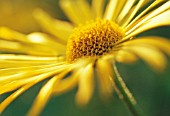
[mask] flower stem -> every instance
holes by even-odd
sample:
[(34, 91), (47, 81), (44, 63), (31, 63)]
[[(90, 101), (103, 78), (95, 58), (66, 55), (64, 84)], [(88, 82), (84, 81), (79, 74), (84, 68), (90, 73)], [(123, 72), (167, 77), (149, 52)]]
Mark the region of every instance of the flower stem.
[(121, 99), (123, 100), (128, 107), (128, 108), (133, 115), (134, 116), (144, 116), (144, 115), (137, 105), (135, 98), (133, 96), (126, 86), (126, 85), (120, 75), (118, 71), (116, 66), (114, 64), (115, 75), (114, 79), (115, 79), (116, 88), (119, 90), (117, 92), (120, 98)]

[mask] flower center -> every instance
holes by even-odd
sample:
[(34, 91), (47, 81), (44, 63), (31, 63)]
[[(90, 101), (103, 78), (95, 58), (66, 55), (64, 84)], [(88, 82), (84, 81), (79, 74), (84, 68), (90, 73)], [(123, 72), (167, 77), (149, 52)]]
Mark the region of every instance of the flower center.
[(73, 32), (73, 34), (71, 35), (67, 44), (67, 48), (66, 57), (67, 61), (70, 63), (80, 58), (84, 57), (93, 56), (97, 56), (97, 57), (108, 53), (112, 50), (116, 42), (120, 40), (124, 37), (125, 33), (124, 32), (118, 25), (111, 21), (107, 20), (97, 20), (97, 21), (89, 23), (85, 25), (77, 27)]

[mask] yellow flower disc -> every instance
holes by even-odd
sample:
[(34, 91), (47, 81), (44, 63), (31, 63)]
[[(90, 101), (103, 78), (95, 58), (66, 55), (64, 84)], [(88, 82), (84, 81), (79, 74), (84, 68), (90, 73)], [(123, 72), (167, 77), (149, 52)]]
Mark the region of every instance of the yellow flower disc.
[(107, 20), (97, 20), (97, 21), (89, 23), (85, 24), (87, 25), (80, 26), (75, 29), (70, 37), (68, 42), (67, 45), (67, 53), (66, 51), (67, 61), (70, 63), (80, 58), (84, 57), (93, 56), (97, 57), (110, 52), (113, 48), (116, 42), (120, 40), (124, 37), (125, 33), (124, 32), (118, 25), (111, 21)]

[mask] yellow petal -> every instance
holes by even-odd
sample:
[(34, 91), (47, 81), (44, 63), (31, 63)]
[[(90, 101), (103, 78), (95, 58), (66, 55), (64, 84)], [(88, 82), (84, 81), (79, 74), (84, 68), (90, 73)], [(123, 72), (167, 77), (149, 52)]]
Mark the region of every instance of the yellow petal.
[(111, 20), (115, 11), (117, 3), (118, 3), (118, 0), (113, 1), (115, 0), (110, 0), (107, 5), (106, 8), (104, 15), (104, 19)]
[[(13, 81), (19, 80), (18, 79), (28, 75), (25, 74), (27, 73), (21, 72), (14, 72), (16, 73), (12, 72), (15, 73), (11, 75), (11, 73), (7, 75), (2, 76), (0, 78), (0, 86), (3, 86), (7, 84), (12, 82)], [(3, 75), (3, 73), (1, 74)]]
[(100, 59), (97, 61), (96, 68), (99, 80), (99, 89), (103, 97), (106, 98), (110, 97), (112, 95), (113, 87), (113, 75), (112, 68), (111, 64), (110, 64), (106, 61), (102, 59)]
[[(29, 40), (27, 36), (18, 32), (12, 30), (4, 27), (1, 27), (0, 30), (0, 39), (1, 37), (0, 42), (1, 42), (0, 45), (1, 45), (0, 48), (0, 52), (5, 52), (9, 53), (8, 52), (24, 54), (38, 55), (45, 56), (53, 56), (58, 54), (56, 50), (57, 49), (55, 49), (51, 47), (42, 45), (35, 43), (33, 43), (33, 42)], [(5, 46), (8, 45), (10, 46)]]
[[(17, 42), (8, 41), (4, 40), (0, 40), (0, 52), (5, 53), (20, 54), (27, 54), (31, 55), (44, 56), (55, 56), (59, 55), (60, 51), (58, 51), (55, 49), (54, 48), (42, 45), (28, 44)], [(63, 53), (64, 55), (64, 52)]]
[(58, 54), (65, 54), (66, 45), (64, 45), (54, 40), (54, 38), (46, 34), (42, 33), (34, 32), (36, 33), (32, 33), (28, 35), (28, 38), (31, 42), (43, 45), (56, 50), (57, 53), (58, 51)]
[(87, 2), (88, 1), (82, 0), (60, 0), (60, 3), (61, 7), (69, 19), (76, 25), (82, 24), (89, 20), (93, 19), (94, 18), (93, 15), (94, 17), (93, 11), (92, 13), (89, 5)]
[[(16, 51), (19, 53), (25, 52), (22, 45), (20, 43), (11, 41), (1, 40), (0, 41), (0, 51), (3, 52), (15, 52), (16, 54)], [(25, 48), (25, 47), (24, 46), (24, 48)]]
[(40, 91), (33, 104), (33, 105), (30, 110), (28, 114), (28, 116), (32, 116), (35, 115), (35, 116), (39, 115), (41, 111), (42, 111), (44, 107), (47, 103), (49, 99), (51, 96), (51, 95), (53, 88), (54, 83), (57, 81), (57, 78), (53, 78), (45, 84)]
[(76, 0), (77, 2), (77, 6), (78, 6), (77, 10), (81, 10), (78, 12), (82, 12), (80, 13), (85, 17), (78, 17), (80, 18), (84, 18), (86, 22), (87, 21), (94, 19), (94, 13), (91, 8), (89, 2), (88, 4), (87, 0)]
[(53, 69), (54, 68), (62, 68), (69, 65), (66, 64), (66, 65), (63, 63), (59, 63), (57, 64), (47, 64), (37, 65), (27, 66), (23, 67), (25, 66), (15, 67), (9, 67), (4, 69), (0, 69), (0, 73), (3, 75), (0, 75), (1, 79), (0, 80), (4, 77), (3, 76), (9, 75), (13, 75), (15, 73), (21, 72), (34, 71), (38, 71), (36, 70), (41, 71), (43, 71), (48, 70), (48, 71)]
[(164, 54), (158, 49), (152, 46), (146, 45), (148, 46), (143, 45), (145, 46), (140, 45), (142, 46), (136, 45), (137, 46), (133, 45), (131, 46), (127, 46), (124, 48), (133, 52), (138, 56), (144, 60), (150, 67), (156, 71), (160, 72), (164, 70), (166, 66), (167, 62), (167, 60)]
[(62, 58), (58, 57), (42, 57), (34, 56), (26, 55), (22, 55), (6, 54), (0, 54), (0, 68), (10, 68), (14, 67), (12, 68), (22, 67), (31, 66), (46, 65), (54, 64), (55, 65), (63, 64), (64, 62), (63, 63), (64, 59), (61, 57)]
[(136, 29), (132, 32), (127, 32), (130, 33), (126, 38), (128, 38), (136, 35), (144, 31), (157, 27), (161, 26), (165, 26), (170, 25), (170, 16), (169, 18), (170, 14), (170, 10), (167, 10), (167, 11), (157, 16), (156, 16), (153, 18), (147, 21), (141, 25)]
[(37, 76), (35, 76), (29, 79), (23, 79), (18, 81), (14, 81), (1, 86), (0, 87), (0, 94), (2, 94), (15, 90), (20, 87), (28, 83), (35, 81), (36, 79), (43, 78), (43, 79), (48, 77), (51, 76), (51, 72), (49, 75), (49, 73), (45, 73)]
[[(17, 90), (4, 100), (0, 105), (0, 112), (1, 112), (14, 100), (20, 95), (32, 86), (41, 81), (45, 78), (43, 77), (48, 75), (44, 74), (42, 75), (40, 76), (35, 80), (23, 86)], [(40, 77), (42, 76), (42, 78)]]
[(97, 18), (102, 18), (103, 16), (104, 8), (104, 4), (105, 0), (92, 0), (92, 9), (93, 9), (95, 14)]
[(28, 61), (14, 61), (0, 60), (0, 68), (4, 69), (5, 68), (15, 68), (26, 67), (40, 65), (53, 64), (54, 63), (55, 64), (59, 64), (56, 62), (50, 62), (49, 60), (49, 64), (46, 60), (46, 62), (40, 62), (36, 61), (38, 62), (32, 61), (34, 62)]
[(130, 10), (133, 6), (136, 0), (130, 0), (126, 1), (126, 2), (121, 12), (120, 12), (116, 21), (119, 25), (120, 23), (125, 17), (129, 12)]
[[(7, 52), (18, 53), (26, 54), (39, 55), (44, 55), (46, 56), (57, 55), (56, 49), (42, 45), (33, 43), (30, 41), (29, 40), (26, 36), (27, 35), (24, 35), (18, 36), (18, 32), (17, 34), (10, 30), (6, 30), (6, 29), (4, 30), (8, 32), (8, 34), (2, 33), (1, 34), (2, 29), (0, 29), (0, 38), (3, 38), (0, 41), (0, 50), (1, 52), (5, 52), (9, 53)], [(7, 46), (8, 45), (10, 46)]]
[(0, 27), (0, 38), (2, 39), (9, 40), (13, 40), (23, 42), (30, 43), (27, 37), (26, 36), (26, 35), (20, 33), (6, 27)]
[(137, 38), (133, 40), (123, 43), (125, 45), (150, 45), (154, 46), (164, 52), (168, 54), (169, 56), (170, 54), (170, 41), (165, 38), (153, 36), (149, 36), (147, 37), (143, 37)]
[(121, 26), (122, 28), (126, 27), (129, 23), (134, 17), (139, 9), (147, 3), (150, 2), (145, 0), (142, 0), (138, 1), (138, 3), (129, 11), (129, 15), (125, 17), (123, 21), (121, 22)]
[(116, 20), (120, 13), (127, 1), (128, 0), (121, 0), (121, 2), (118, 0), (116, 8), (114, 13), (112, 19), (114, 22)]
[(53, 35), (62, 40), (61, 43), (62, 41), (65, 45), (68, 38), (72, 31), (73, 27), (70, 23), (63, 21), (59, 21), (61, 20), (54, 19), (48, 15), (48, 14), (43, 11), (39, 9), (35, 11), (34, 14), (35, 18), (39, 21), (38, 22), (43, 29), (49, 33)]
[(53, 90), (53, 94), (56, 95), (64, 93), (70, 90), (75, 87), (78, 82), (78, 77), (80, 74), (79, 70), (77, 73), (73, 74), (70, 76), (66, 78), (61, 80), (57, 83), (56, 83), (54, 88), (56, 88)]
[(4, 85), (11, 82), (20, 80), (32, 77), (33, 76), (48, 72), (49, 71), (55, 70), (53, 69), (56, 68), (62, 68), (61, 66), (59, 67), (60, 66), (50, 65), (40, 65), (36, 66), (30, 66), (26, 67), (12, 68), (1, 69), (0, 71), (1, 75), (0, 76), (0, 86)]
[[(7, 92), (12, 91), (26, 84), (34, 81), (38, 79), (43, 80), (50, 77), (51, 76), (62, 71), (68, 67), (68, 65), (64, 66), (61, 65), (60, 67), (56, 67), (48, 68), (42, 73), (37, 71), (30, 73), (24, 77), (20, 78), (22, 79), (12, 81), (8, 83), (5, 84), (1, 83), (2, 85), (0, 87), (0, 94), (6, 93)], [(38, 73), (40, 74), (35, 74)]]
[(58, 59), (58, 57), (44, 57), (38, 56), (24, 55), (9, 54), (0, 54), (0, 60), (14, 60), (18, 61), (16, 60), (25, 61), (37, 61), (35, 62), (40, 61), (44, 62), (42, 61), (46, 62), (44, 61), (48, 62), (53, 61), (57, 61)]
[(9, 104), (13, 101), (20, 95), (27, 90), (32, 86), (37, 83), (34, 82), (32, 83), (30, 83), (22, 87), (13, 93), (4, 100), (0, 105), (0, 112), (3, 112)]
[(54, 88), (55, 82), (56, 84), (58, 80), (59, 82), (59, 79), (63, 78), (68, 72), (69, 71), (65, 71), (63, 72), (49, 80), (41, 89), (32, 106), (29, 112), (28, 111), (28, 116), (34, 116), (32, 115), (36, 116), (40, 114), (40, 113), (43, 109), (47, 103), (51, 96)]
[(69, 76), (61, 80), (57, 83), (56, 83), (54, 88), (56, 89), (53, 90), (53, 94), (56, 95), (64, 93), (70, 90), (76, 86), (78, 82), (78, 79), (81, 74), (82, 66), (84, 67), (88, 61), (88, 60), (85, 59), (85, 60), (76, 62), (73, 64), (68, 65), (67, 67), (70, 66), (70, 70), (72, 71), (71, 74), (67, 75)]
[(170, 25), (169, 20), (170, 10), (167, 9), (170, 9), (170, 1), (167, 2), (158, 8), (151, 12), (147, 14), (138, 20), (131, 24), (127, 27), (126, 28), (127, 32), (125, 33), (129, 36), (133, 36), (137, 34), (152, 28), (160, 26), (169, 25)]
[(120, 0), (122, 1), (116, 0), (110, 0), (106, 7), (106, 9), (104, 15), (105, 20), (106, 19), (115, 21), (115, 20), (117, 17), (119, 13), (122, 9), (123, 5), (125, 4), (126, 0)]
[(81, 75), (79, 77), (78, 87), (78, 91), (76, 95), (76, 100), (79, 106), (80, 105), (86, 105), (89, 101), (92, 96), (94, 88), (94, 86), (92, 85), (94, 85), (93, 70), (93, 65), (92, 63), (86, 66), (86, 67), (82, 69)]
[[(136, 17), (135, 16), (135, 20), (134, 18), (130, 23), (130, 24), (127, 25), (124, 29), (127, 31), (131, 29), (133, 27), (138, 23), (141, 23), (142, 18), (143, 19), (145, 19), (146, 16), (149, 16), (148, 12), (157, 5), (163, 2), (166, 2), (163, 0), (157, 0), (155, 1), (143, 11)], [(158, 11), (160, 11), (159, 9)]]
[(132, 52), (124, 50), (122, 50), (118, 51), (118, 53), (116, 54), (116, 58), (115, 56), (116, 61), (123, 63), (133, 63), (137, 61), (138, 59), (138, 57)]

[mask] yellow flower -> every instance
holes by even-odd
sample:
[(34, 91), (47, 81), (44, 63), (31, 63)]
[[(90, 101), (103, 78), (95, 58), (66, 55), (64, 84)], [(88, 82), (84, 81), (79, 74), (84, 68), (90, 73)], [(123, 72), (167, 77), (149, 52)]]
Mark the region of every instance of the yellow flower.
[[(41, 26), (48, 34), (44, 33), (36, 32), (26, 35), (14, 31), (4, 27), (0, 27), (0, 95), (11, 91), (15, 91), (0, 104), (0, 112), (2, 112), (11, 102), (28, 89), (42, 80), (49, 79), (47, 83), (42, 87), (35, 100), (28, 114), (31, 116), (34, 115), (38, 115), (43, 109), (45, 105), (51, 97), (68, 91), (77, 86), (78, 86), (76, 97), (76, 102), (80, 105), (84, 105), (88, 103), (93, 94), (94, 88), (94, 78), (99, 79), (99, 87), (101, 94), (105, 99), (112, 95), (113, 90), (118, 91), (116, 85), (115, 86), (114, 74), (119, 75), (115, 64), (116, 62), (127, 63), (132, 63), (136, 61), (140, 58), (146, 62), (150, 67), (156, 71), (161, 71), (165, 68), (167, 60), (164, 53), (170, 55), (170, 42), (164, 38), (151, 36), (145, 37), (135, 38), (135, 36), (149, 29), (161, 26), (170, 25), (170, 1), (158, 0), (151, 2), (147, 0), (120, 0), (111, 0), (105, 5), (106, 0), (92, 0), (92, 6), (86, 0), (60, 0), (60, 6), (70, 21), (63, 21), (51, 18), (48, 14), (40, 10), (35, 11), (35, 16)], [(140, 13), (138, 11), (148, 3), (152, 3)], [(98, 76), (94, 77), (95, 71)]]

